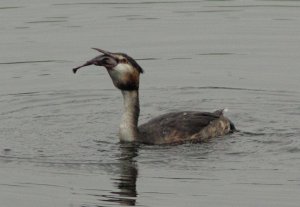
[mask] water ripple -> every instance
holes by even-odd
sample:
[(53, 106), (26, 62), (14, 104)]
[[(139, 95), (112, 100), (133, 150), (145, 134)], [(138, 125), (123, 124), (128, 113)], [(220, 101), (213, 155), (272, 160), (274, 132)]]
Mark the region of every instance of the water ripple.
[(85, 2), (67, 3), (57, 3), (52, 5), (56, 6), (60, 6), (77, 5), (144, 5), (161, 4), (178, 4), (195, 3), (201, 3), (198, 1), (193, 1), (187, 0), (189, 1), (151, 1), (133, 2)]
[(63, 60), (31, 60), (29, 61), (21, 61), (5, 62), (0, 62), (0, 65), (4, 65), (17, 64), (25, 64), (40, 63), (47, 63), (56, 62), (60, 63), (63, 62), (67, 62)]
[(9, 9), (17, 9), (22, 8), (24, 7), (16, 6), (8, 6), (6, 7), (0, 7), (0, 10), (4, 9), (2, 10)]

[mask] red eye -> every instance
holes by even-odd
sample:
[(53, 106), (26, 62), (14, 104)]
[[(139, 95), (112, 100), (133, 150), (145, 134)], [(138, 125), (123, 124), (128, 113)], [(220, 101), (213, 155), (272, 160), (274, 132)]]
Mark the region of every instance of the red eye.
[(125, 59), (121, 59), (121, 61), (120, 62), (125, 64), (129, 62)]

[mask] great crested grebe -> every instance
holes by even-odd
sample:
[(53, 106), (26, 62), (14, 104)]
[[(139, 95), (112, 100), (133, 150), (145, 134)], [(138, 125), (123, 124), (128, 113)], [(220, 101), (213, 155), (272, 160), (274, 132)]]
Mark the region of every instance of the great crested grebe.
[(198, 142), (205, 141), (211, 138), (224, 135), (235, 131), (234, 124), (222, 114), (224, 110), (218, 110), (212, 113), (207, 112), (187, 111), (168, 113), (152, 119), (148, 122), (143, 124), (138, 127), (138, 120), (140, 111), (139, 102), (139, 77), (143, 70), (139, 64), (131, 57), (123, 53), (114, 53), (96, 48), (92, 48), (103, 54), (96, 57), (88, 61), (84, 64), (73, 69), (73, 72), (76, 73), (78, 69), (89, 65), (104, 66), (107, 70), (112, 80), (115, 87), (121, 90), (124, 102), (124, 110), (120, 126), (120, 142), (138, 142), (148, 144), (167, 144), (189, 142)]

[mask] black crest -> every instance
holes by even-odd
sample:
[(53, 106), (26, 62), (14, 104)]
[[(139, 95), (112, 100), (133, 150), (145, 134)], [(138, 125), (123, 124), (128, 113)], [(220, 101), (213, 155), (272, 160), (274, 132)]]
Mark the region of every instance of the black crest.
[(120, 55), (124, 56), (132, 65), (134, 67), (141, 73), (145, 72), (144, 71), (140, 65), (131, 57), (124, 53), (120, 53)]

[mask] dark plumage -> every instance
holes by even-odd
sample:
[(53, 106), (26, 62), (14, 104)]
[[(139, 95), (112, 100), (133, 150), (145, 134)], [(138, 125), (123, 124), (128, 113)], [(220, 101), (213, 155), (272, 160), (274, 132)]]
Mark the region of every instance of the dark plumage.
[(152, 119), (148, 122), (139, 126), (140, 139), (143, 143), (152, 144), (161, 144), (180, 143), (189, 141), (190, 142), (201, 142), (206, 141), (210, 138), (223, 135), (234, 131), (235, 129), (231, 122), (218, 111), (211, 113), (207, 112), (187, 111), (181, 112), (174, 112), (162, 115)]
[(140, 72), (138, 73), (143, 73), (144, 71), (138, 63), (132, 58), (126, 54), (124, 53), (119, 53), (119, 55), (121, 55), (127, 59), (132, 65), (132, 66), (138, 70)]

